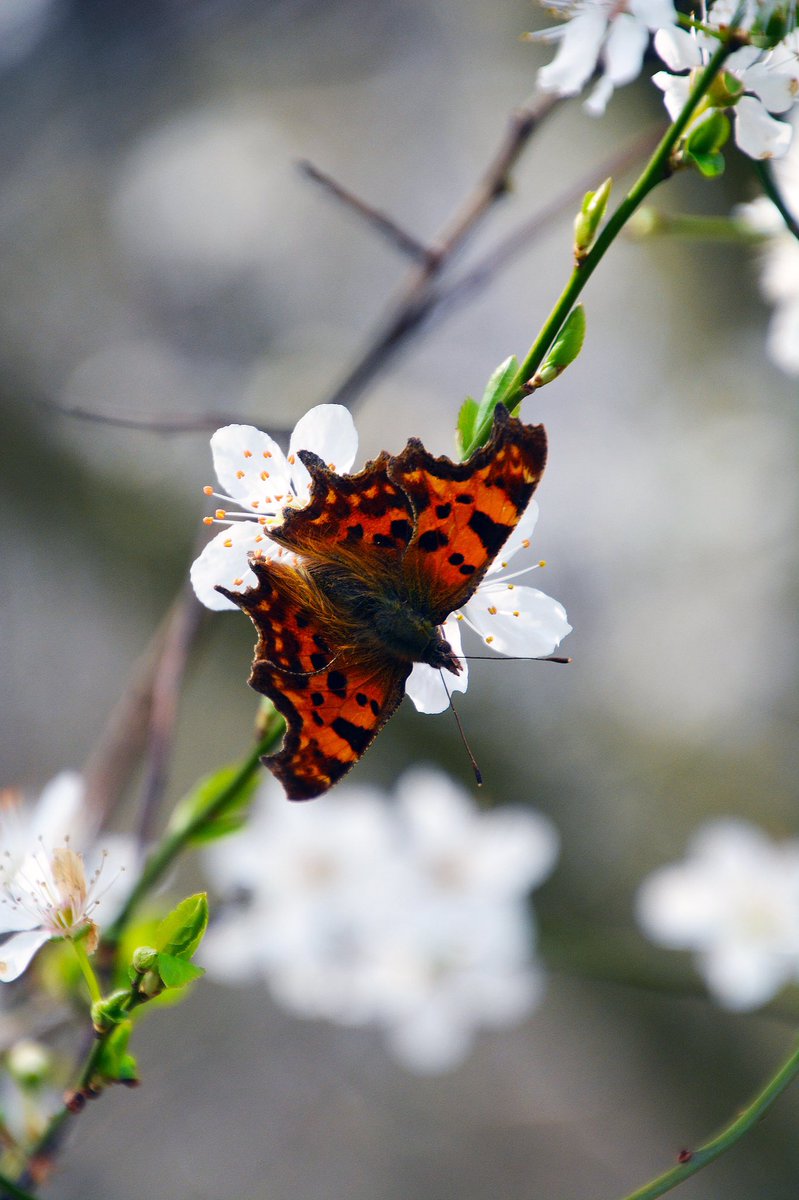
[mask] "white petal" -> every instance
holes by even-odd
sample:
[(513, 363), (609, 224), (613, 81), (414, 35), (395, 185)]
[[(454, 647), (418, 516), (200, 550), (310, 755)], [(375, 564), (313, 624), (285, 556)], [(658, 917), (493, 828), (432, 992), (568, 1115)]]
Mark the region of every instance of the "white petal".
[(614, 86), (608, 75), (603, 75), (597, 82), (583, 106), (585, 111), (594, 117), (601, 117), (605, 112), (609, 101), (614, 91)]
[(65, 771), (53, 778), (41, 792), (33, 816), (31, 831), (32, 840), (41, 837), (47, 847), (51, 847), (64, 842), (67, 837), (78, 844), (82, 842), (86, 833), (86, 816), (83, 806), (85, 787), (82, 776), (75, 772)]
[(676, 26), (668, 26), (658, 30), (654, 39), (655, 49), (659, 56), (672, 71), (688, 70), (701, 64), (702, 58), (700, 38)]
[(580, 12), (566, 27), (555, 58), (538, 72), (538, 86), (545, 91), (553, 91), (561, 95), (573, 95), (579, 92), (590, 77), (595, 68), (607, 24), (605, 13), (597, 7)]
[(775, 312), (769, 326), (767, 345), (769, 356), (787, 374), (799, 376), (799, 299), (797, 302), (779, 307)]
[(755, 63), (762, 58), (763, 52), (753, 46), (742, 46), (731, 54), (725, 64), (725, 71), (733, 75), (743, 82), (744, 73)]
[(539, 590), (523, 586), (510, 587), (493, 582), (487, 586), (483, 585), (464, 608), (464, 613), (490, 648), (505, 655), (535, 658), (550, 654), (571, 630), (565, 611), (559, 603)]
[(787, 151), (791, 141), (792, 129), (786, 122), (777, 120), (769, 115), (761, 101), (754, 97), (742, 96), (735, 108), (735, 140), (740, 149), (750, 157), (757, 159), (781, 158)]
[(652, 78), (653, 83), (664, 92), (664, 102), (672, 121), (676, 120), (682, 111), (690, 93), (690, 82), (688, 77), (671, 75), (667, 72), (658, 72)]
[(333, 404), (322, 404), (311, 409), (298, 421), (291, 436), (289, 448), (289, 460), (295, 459), (291, 466), (292, 477), (298, 496), (307, 493), (310, 483), (310, 475), (296, 456), (299, 450), (308, 450), (314, 452), (330, 467), (340, 474), (348, 473), (355, 460), (358, 447), (358, 436), (351, 414), (344, 406)]
[(434, 1075), (453, 1069), (467, 1057), (473, 1038), (472, 1030), (456, 1019), (450, 1010), (433, 1006), (420, 1011), (402, 1023), (390, 1028), (387, 1032), (389, 1047), (396, 1058), (406, 1069), (421, 1075)]
[(649, 32), (646, 26), (627, 13), (622, 13), (613, 21), (602, 55), (606, 75), (616, 88), (632, 81), (640, 73), (644, 54), (649, 41)]
[(277, 555), (277, 547), (264, 533), (263, 527), (255, 521), (243, 521), (225, 528), (211, 540), (191, 566), (190, 575), (191, 583), (198, 598), (209, 610), (222, 611), (238, 607), (214, 589), (217, 584), (234, 591), (242, 591), (257, 585), (257, 579), (249, 565), (248, 556), (250, 552), (258, 552), (268, 559)]
[(672, 0), (631, 0), (628, 6), (628, 11), (649, 28), (654, 31), (673, 24), (676, 20), (676, 13)]
[[(249, 505), (251, 500), (278, 492), (287, 493), (289, 486), (288, 465), (282, 451), (275, 441), (261, 430), (249, 425), (229, 425), (216, 431), (211, 438), (211, 447), (216, 475), (224, 491), (232, 497)], [(264, 471), (270, 476), (266, 481), (260, 477)]]
[(781, 67), (772, 55), (767, 59), (757, 62), (747, 70), (743, 81), (747, 91), (755, 93), (770, 113), (785, 113), (793, 107), (797, 99), (797, 85), (799, 81), (799, 60), (792, 54), (789, 68)]
[(446, 687), (442, 679), (442, 672), (425, 664), (416, 662), (406, 683), (406, 693), (419, 712), (430, 714), (440, 713), (449, 707), (449, 698), (446, 692), (466, 692), (468, 684), (468, 665), (462, 658), (462, 645), (459, 622), (451, 615), (444, 624), (443, 633), (457, 657), (462, 659), (462, 671), (458, 676), (446, 671)]
[(15, 934), (0, 946), (0, 981), (9, 982), (19, 977), (26, 969), (36, 952), (49, 940), (50, 936), (47, 932), (39, 929)]
[(737, 944), (729, 944), (712, 948), (700, 957), (699, 967), (706, 980), (709, 989), (724, 1007), (739, 1011), (751, 1010), (769, 1001), (795, 972), (796, 967), (786, 958)]
[(137, 841), (133, 836), (125, 834), (102, 834), (102, 842), (85, 855), (86, 879), (92, 879), (98, 873), (97, 881), (93, 889), (93, 895), (96, 899), (96, 911), (94, 915), (97, 923), (102, 927), (109, 925), (119, 913), (135, 882), (141, 857)]
[(679, 863), (664, 867), (654, 872), (643, 881), (636, 896), (636, 917), (645, 935), (655, 942), (673, 949), (701, 947), (712, 941), (723, 920), (725, 897), (719, 893), (714, 876), (708, 871), (689, 864)]
[(509, 536), (496, 558), (491, 563), (486, 574), (486, 578), (505, 568), (511, 559), (520, 551), (529, 548), (527, 544), (532, 538), (539, 514), (539, 508), (536, 500), (531, 500), (516, 526)]

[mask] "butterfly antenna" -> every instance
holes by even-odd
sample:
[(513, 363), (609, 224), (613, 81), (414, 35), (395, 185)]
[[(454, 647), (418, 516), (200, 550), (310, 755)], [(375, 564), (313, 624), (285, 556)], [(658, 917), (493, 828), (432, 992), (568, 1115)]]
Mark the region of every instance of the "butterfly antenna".
[(516, 656), (504, 655), (500, 658), (495, 655), (466, 655), (464, 654), (459, 656), (468, 661), (492, 661), (496, 662), (509, 661), (523, 661), (550, 662), (565, 665), (570, 664), (574, 661), (571, 657), (553, 656), (544, 656), (540, 657), (526, 656)]
[(468, 743), (458, 714), (453, 702), (452, 695), (448, 686), (442, 669), (439, 670), (443, 685), (448, 699), (450, 710), (452, 711), (458, 730), (460, 736), (468, 757), (476, 780), (477, 786), (482, 786), (483, 780), (481, 771)]

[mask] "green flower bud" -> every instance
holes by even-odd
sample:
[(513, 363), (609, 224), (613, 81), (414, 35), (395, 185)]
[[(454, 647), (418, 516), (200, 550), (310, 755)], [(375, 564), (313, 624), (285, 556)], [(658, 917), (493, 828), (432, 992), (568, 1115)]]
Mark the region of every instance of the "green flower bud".
[(158, 995), (163, 989), (164, 985), (157, 971), (151, 970), (147, 970), (138, 983), (137, 988), (139, 993), (150, 999)]
[(31, 1039), (23, 1039), (13, 1044), (8, 1053), (6, 1059), (7, 1070), (20, 1086), (27, 1089), (34, 1089), (42, 1085), (49, 1078), (52, 1065), (52, 1057), (46, 1047)]
[(709, 102), (713, 107), (722, 109), (733, 106), (737, 103), (744, 91), (744, 84), (732, 74), (722, 71), (713, 82), (708, 91), (707, 97)]
[(156, 964), (158, 955), (158, 951), (151, 947), (141, 946), (134, 951), (131, 962), (134, 970), (137, 974), (144, 974), (145, 972), (154, 968)]
[(603, 219), (606, 211), (612, 187), (612, 178), (607, 178), (596, 191), (586, 193), (580, 211), (575, 218), (574, 227), (575, 232), (574, 245), (574, 254), (578, 262), (585, 258), (595, 240), (599, 226)]
[(91, 1009), (91, 1016), (93, 1027), (98, 1034), (105, 1033), (128, 1018), (128, 1012), (131, 996), (129, 990), (121, 989), (94, 1003)]

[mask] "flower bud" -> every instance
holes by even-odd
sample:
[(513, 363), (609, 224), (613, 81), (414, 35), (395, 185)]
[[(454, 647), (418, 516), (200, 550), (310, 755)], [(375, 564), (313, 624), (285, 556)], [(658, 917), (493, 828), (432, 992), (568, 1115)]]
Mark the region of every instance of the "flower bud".
[(744, 91), (744, 85), (740, 80), (730, 73), (722, 71), (711, 84), (707, 94), (708, 101), (713, 107), (721, 109), (733, 106), (737, 103)]
[(50, 1052), (42, 1044), (31, 1039), (22, 1039), (14, 1044), (7, 1053), (6, 1064), (9, 1074), (24, 1088), (33, 1089), (40, 1086), (49, 1078), (52, 1062)]
[(153, 969), (156, 965), (158, 955), (158, 951), (151, 947), (141, 946), (134, 951), (131, 962), (134, 970), (137, 974), (143, 974), (147, 971)]
[(103, 1034), (121, 1022), (127, 1019), (130, 1000), (130, 992), (125, 989), (121, 989), (94, 1003), (91, 1009), (91, 1016), (93, 1027), (98, 1034)]
[(595, 240), (598, 228), (604, 217), (609, 199), (612, 186), (612, 178), (607, 178), (596, 191), (586, 193), (580, 211), (575, 218), (574, 227), (575, 231), (574, 248), (575, 259), (579, 262), (585, 258)]
[(157, 971), (153, 970), (147, 970), (137, 984), (137, 989), (139, 993), (150, 999), (159, 994), (163, 989), (164, 985)]

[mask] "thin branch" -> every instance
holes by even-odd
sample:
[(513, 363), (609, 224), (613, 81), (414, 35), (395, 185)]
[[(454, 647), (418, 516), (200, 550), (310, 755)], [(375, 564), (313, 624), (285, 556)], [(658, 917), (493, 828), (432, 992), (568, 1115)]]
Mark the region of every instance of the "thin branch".
[(366, 221), (373, 229), (384, 237), (405, 255), (419, 262), (426, 263), (431, 253), (430, 249), (418, 239), (401, 227), (394, 219), (356, 195), (308, 160), (301, 160), (298, 164), (299, 169), (307, 178), (320, 185), (339, 201)]
[[(60, 416), (125, 428), (172, 435), (213, 431), (228, 424), (258, 424), (251, 416), (232, 413), (177, 414), (171, 417), (154, 417), (144, 414), (101, 412), (79, 406), (66, 407), (49, 398), (41, 398), (37, 402)], [(269, 432), (277, 440), (288, 439), (290, 429), (275, 429), (270, 427)]]

